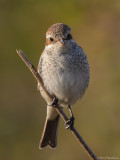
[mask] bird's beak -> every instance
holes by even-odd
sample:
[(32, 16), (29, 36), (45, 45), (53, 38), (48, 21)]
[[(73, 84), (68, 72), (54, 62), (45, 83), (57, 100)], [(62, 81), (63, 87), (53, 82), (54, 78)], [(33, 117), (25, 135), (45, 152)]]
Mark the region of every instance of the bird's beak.
[(65, 41), (62, 37), (61, 42), (64, 46), (65, 42)]

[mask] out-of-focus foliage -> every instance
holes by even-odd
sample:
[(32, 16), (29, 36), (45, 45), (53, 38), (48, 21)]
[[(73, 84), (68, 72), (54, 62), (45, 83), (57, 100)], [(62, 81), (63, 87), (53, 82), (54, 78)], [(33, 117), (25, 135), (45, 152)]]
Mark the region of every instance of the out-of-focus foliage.
[(89, 159), (85, 152), (70, 132), (65, 130), (61, 119), (58, 137), (58, 145), (56, 150), (52, 150), (48, 148), (39, 151), (38, 147), (45, 119), (46, 109), (46, 104), (37, 91), (36, 82), (32, 75), (15, 52), (16, 48), (23, 50), (36, 67), (40, 56), (44, 48), (46, 31), (53, 23), (62, 22), (69, 25), (72, 29), (72, 33), (74, 38), (84, 50), (88, 56), (91, 72), (91, 78), (89, 87), (81, 101), (77, 102), (73, 107), (73, 111), (76, 118), (75, 125), (82, 136), (98, 157), (107, 156), (111, 156), (120, 157), (120, 0), (62, 0), (58, 1), (54, 0), (0, 0), (0, 81), (0, 159), (3, 160), (34, 160), (44, 159), (55, 160), (67, 159), (72, 160)]

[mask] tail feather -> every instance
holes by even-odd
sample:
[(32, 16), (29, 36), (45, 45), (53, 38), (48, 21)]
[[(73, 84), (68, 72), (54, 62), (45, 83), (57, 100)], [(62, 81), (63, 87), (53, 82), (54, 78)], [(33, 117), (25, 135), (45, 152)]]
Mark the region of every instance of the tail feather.
[(55, 148), (57, 144), (57, 134), (59, 119), (59, 114), (54, 120), (50, 120), (46, 118), (46, 120), (44, 128), (40, 142), (39, 148), (43, 148), (47, 146), (48, 144), (51, 148)]

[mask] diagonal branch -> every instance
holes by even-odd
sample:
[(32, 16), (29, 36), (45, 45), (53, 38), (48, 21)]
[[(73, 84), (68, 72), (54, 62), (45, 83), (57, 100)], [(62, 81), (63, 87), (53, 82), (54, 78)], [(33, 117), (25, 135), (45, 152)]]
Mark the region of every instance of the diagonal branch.
[[(33, 75), (36, 79), (40, 85), (41, 89), (42, 88), (46, 98), (46, 101), (49, 103), (51, 103), (53, 100), (51, 96), (46, 90), (43, 83), (42, 79), (32, 63), (31, 63), (21, 50), (16, 50), (16, 51), (21, 58), (27, 66), (32, 73)], [(70, 127), (70, 129), (71, 131), (78, 141), (88, 154), (92, 160), (97, 160), (97, 158), (93, 152), (91, 150), (83, 139), (75, 128), (74, 126), (72, 127)], [(57, 104), (55, 107), (57, 111), (65, 122), (67, 122), (69, 120), (67, 116), (63, 111), (61, 107)]]

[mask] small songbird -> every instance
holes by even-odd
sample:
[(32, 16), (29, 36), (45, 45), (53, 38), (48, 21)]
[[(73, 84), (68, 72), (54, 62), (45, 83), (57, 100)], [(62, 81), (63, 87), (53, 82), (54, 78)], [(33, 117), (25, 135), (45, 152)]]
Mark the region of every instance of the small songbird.
[[(55, 102), (56, 103), (60, 103), (58, 104), (63, 107), (68, 106), (69, 110), (70, 110), (71, 116), (70, 121), (66, 125), (69, 125), (67, 128), (71, 127), (73, 125), (74, 121), (74, 117), (71, 110), (70, 106), (74, 104), (76, 101), (82, 97), (89, 83), (89, 67), (87, 58), (83, 50), (76, 42), (73, 38), (71, 34), (71, 29), (69, 26), (62, 23), (56, 23), (58, 24), (53, 24), (48, 30), (46, 33), (46, 41), (45, 48), (40, 58), (38, 66), (38, 72), (40, 75), (42, 79), (44, 86), (48, 92), (53, 98), (54, 100), (52, 104), (47, 104), (47, 114), (44, 128), (41, 139), (39, 148), (42, 148), (47, 146), (48, 144), (51, 148), (55, 148), (57, 144), (57, 135), (59, 119), (59, 115), (54, 107)], [(42, 96), (45, 98), (45, 97), (39, 84), (38, 83), (38, 87), (40, 91)]]

